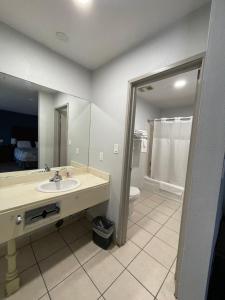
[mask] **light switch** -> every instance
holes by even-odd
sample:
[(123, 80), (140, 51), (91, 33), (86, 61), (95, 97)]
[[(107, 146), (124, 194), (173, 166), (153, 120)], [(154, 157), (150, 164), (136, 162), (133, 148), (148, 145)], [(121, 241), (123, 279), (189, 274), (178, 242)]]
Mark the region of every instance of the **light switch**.
[(78, 147), (76, 149), (76, 154), (79, 154), (80, 151)]
[(103, 161), (103, 152), (101, 152), (100, 151), (99, 156), (100, 161)]
[(114, 154), (118, 154), (119, 152), (119, 145), (118, 144), (114, 144)]
[(70, 145), (72, 144), (71, 139), (68, 140), (68, 141), (69, 146)]

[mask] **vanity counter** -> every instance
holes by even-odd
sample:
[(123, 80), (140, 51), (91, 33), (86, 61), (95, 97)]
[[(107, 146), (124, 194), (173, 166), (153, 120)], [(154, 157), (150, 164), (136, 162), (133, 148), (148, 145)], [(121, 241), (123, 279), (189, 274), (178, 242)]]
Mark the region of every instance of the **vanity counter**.
[[(30, 232), (51, 223), (57, 222), (59, 220), (109, 200), (109, 174), (100, 171), (89, 167), (85, 170), (81, 171), (76, 170), (71, 167), (65, 167), (70, 169), (72, 176), (70, 177), (80, 181), (80, 185), (76, 188), (65, 192), (42, 192), (38, 190), (39, 183), (48, 181), (54, 174), (54, 172), (40, 173), (36, 172), (30, 173), (20, 176), (0, 178), (0, 244)], [(59, 171), (66, 181), (66, 171)]]
[(47, 200), (58, 199), (62, 198), (62, 196), (70, 194), (72, 196), (76, 194), (81, 191), (88, 190), (105, 185), (109, 185), (109, 179), (104, 179), (93, 174), (89, 172), (70, 177), (80, 180), (80, 186), (73, 190), (65, 192), (61, 192), (53, 193), (55, 192), (47, 193), (38, 191), (37, 188), (40, 183), (47, 180), (45, 179), (41, 179), (28, 182), (14, 184), (0, 187), (0, 218), (2, 213), (11, 210), (17, 209), (26, 206), (31, 206), (37, 204), (41, 204)]

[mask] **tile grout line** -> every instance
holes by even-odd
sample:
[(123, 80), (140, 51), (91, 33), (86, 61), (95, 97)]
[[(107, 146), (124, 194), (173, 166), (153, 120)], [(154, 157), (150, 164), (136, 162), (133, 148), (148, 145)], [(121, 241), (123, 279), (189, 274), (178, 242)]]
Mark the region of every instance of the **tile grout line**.
[[(142, 248), (133, 242), (136, 246), (138, 246), (141, 250), (131, 261), (127, 266), (125, 269), (143, 286), (154, 298), (155, 299), (157, 300), (157, 297), (168, 275), (171, 271), (173, 265), (177, 258), (177, 254), (174, 260), (169, 269), (163, 265), (157, 260), (145, 251), (144, 249), (151, 241), (154, 237), (158, 238), (156, 235), (165, 225), (180, 208), (181, 207), (177, 208), (171, 216), (169, 216), (168, 220), (163, 224), (161, 224), (161, 226), (143, 248)], [(136, 257), (142, 253), (140, 252), (143, 252), (150, 256), (153, 259), (162, 266), (166, 269), (168, 270), (164, 279), (155, 297), (154, 295), (153, 295), (131, 272), (127, 269), (129, 265), (133, 262)], [(159, 238), (162, 241), (172, 248), (178, 250), (164, 241)], [(145, 231), (147, 232), (149, 231), (147, 231), (136, 223), (134, 221), (134, 223)], [(158, 204), (161, 205), (162, 203)], [(142, 220), (144, 218), (143, 216)], [(139, 219), (138, 223), (140, 221)], [(132, 224), (131, 228), (133, 226)], [(130, 241), (132, 242), (131, 239)], [(156, 207), (155, 208), (156, 210)]]
[[(164, 284), (170, 272), (172, 273), (171, 270), (173, 265), (177, 258), (177, 255), (173, 262), (170, 268), (169, 269), (169, 270), (165, 278), (162, 283), (156, 296), (156, 300), (158, 296), (158, 295), (162, 288), (162, 287)], [(172, 275), (175, 277), (175, 274)]]
[(34, 250), (32, 245), (31, 243), (31, 248), (35, 259), (36, 261), (37, 266), (41, 276), (44, 284), (47, 291), (47, 293), (43, 295), (38, 299), (40, 299), (47, 294), (48, 294), (50, 300), (51, 300), (51, 297), (48, 290), (47, 285), (42, 274), (41, 269), (38, 263)]
[[(102, 296), (102, 293), (101, 292), (92, 279), (86, 271), (83, 266), (83, 264), (82, 266), (74, 253), (69, 246), (69, 243), (66, 242), (66, 239), (65, 241), (63, 237), (62, 237), (65, 243), (68, 244), (66, 245), (70, 248), (70, 252), (71, 251), (73, 256), (77, 259), (81, 267), (86, 274), (89, 278), (98, 291), (100, 295), (100, 297), (98, 299)], [(96, 256), (101, 252), (99, 250), (99, 252), (95, 254), (92, 258)], [(75, 270), (74, 272), (70, 274), (67, 278), (75, 272), (78, 270)], [(60, 283), (64, 281), (66, 278), (64, 280), (60, 282)], [(54, 289), (56, 287), (55, 285)]]

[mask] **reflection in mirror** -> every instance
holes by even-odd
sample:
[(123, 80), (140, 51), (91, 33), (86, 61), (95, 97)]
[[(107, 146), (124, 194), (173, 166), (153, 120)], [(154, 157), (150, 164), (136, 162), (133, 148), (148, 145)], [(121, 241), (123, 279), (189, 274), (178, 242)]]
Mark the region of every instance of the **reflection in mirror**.
[(8, 172), (34, 169), (49, 168), (70, 165), (76, 163), (76, 165), (88, 165), (89, 156), (90, 106), (90, 102), (85, 100), (44, 87), (4, 74), (0, 74), (0, 172)]

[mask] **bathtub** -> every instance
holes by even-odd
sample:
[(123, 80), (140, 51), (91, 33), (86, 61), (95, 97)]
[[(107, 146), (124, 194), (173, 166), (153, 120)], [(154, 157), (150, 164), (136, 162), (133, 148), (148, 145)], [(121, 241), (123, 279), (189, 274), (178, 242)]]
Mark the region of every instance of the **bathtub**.
[(147, 176), (144, 177), (143, 189), (159, 194), (168, 198), (173, 199), (171, 200), (181, 201), (183, 197), (184, 188), (183, 187), (172, 184), (165, 182), (153, 179)]

